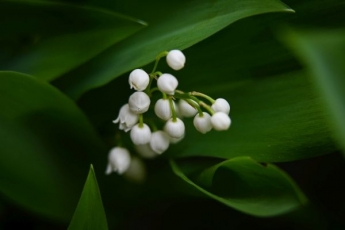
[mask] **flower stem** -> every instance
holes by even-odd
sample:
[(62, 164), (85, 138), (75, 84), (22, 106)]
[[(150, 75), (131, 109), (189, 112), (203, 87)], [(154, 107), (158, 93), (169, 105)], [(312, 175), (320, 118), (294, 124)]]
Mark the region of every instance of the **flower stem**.
[(189, 93), (192, 94), (190, 95), (202, 97), (208, 100), (213, 104), (215, 101), (214, 99), (205, 94), (198, 92), (194, 91)]
[(203, 112), (198, 104), (196, 104), (193, 100), (189, 99), (185, 99), (186, 102), (193, 107), (198, 110), (199, 116), (202, 117), (203, 117)]
[(164, 57), (169, 53), (166, 51), (164, 51), (162, 52), (156, 56), (154, 68), (153, 67), (152, 73), (154, 73), (158, 65), (159, 60), (163, 57)]
[(143, 114), (139, 114), (139, 126), (141, 129), (144, 125), (142, 124), (144, 124), (143, 119)]
[(172, 121), (175, 122), (177, 121), (177, 117), (176, 112), (174, 107), (173, 102), (172, 96), (169, 96), (169, 102), (170, 108), (172, 112)]
[(210, 112), (211, 116), (212, 115), (214, 114), (214, 110), (208, 105), (202, 101), (199, 101), (199, 105), (200, 105)]

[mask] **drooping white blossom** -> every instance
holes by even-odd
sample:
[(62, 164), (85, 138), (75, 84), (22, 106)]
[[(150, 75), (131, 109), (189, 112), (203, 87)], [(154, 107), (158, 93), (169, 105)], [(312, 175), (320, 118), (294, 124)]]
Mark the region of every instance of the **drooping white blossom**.
[(139, 117), (139, 115), (132, 112), (130, 109), (128, 104), (126, 104), (121, 107), (121, 108), (118, 116), (116, 120), (113, 121), (113, 123), (119, 123), (119, 129), (128, 132), (134, 125), (138, 123)]
[(194, 118), (193, 123), (196, 129), (200, 132), (204, 134), (208, 132), (212, 129), (211, 118), (211, 116), (207, 113), (205, 112), (204, 111), (202, 116), (199, 115), (199, 112)]
[(218, 98), (218, 100), (217, 98), (213, 104), (212, 104), (211, 108), (216, 112), (222, 112), (228, 115), (230, 112), (230, 106), (228, 102), (224, 99), (222, 98)]
[(145, 124), (144, 123), (142, 127), (140, 127), (140, 124), (138, 124), (134, 126), (133, 127), (131, 130), (130, 135), (132, 142), (136, 145), (143, 145), (149, 143), (151, 138), (151, 131), (149, 127)]
[(149, 109), (150, 103), (150, 99), (148, 95), (146, 93), (142, 92), (134, 92), (129, 98), (129, 102), (128, 102), (130, 110), (134, 113), (136, 114), (140, 114), (144, 113)]
[(165, 73), (160, 76), (157, 81), (157, 85), (160, 91), (169, 95), (174, 95), (174, 93), (178, 85), (178, 80), (173, 75)]
[[(158, 99), (156, 103), (154, 109), (156, 115), (160, 118), (164, 120), (167, 120), (172, 117), (172, 111), (170, 106), (169, 99)], [(176, 108), (174, 101), (173, 104), (174, 108)]]
[(132, 182), (138, 183), (142, 183), (145, 181), (146, 177), (146, 168), (144, 162), (139, 158), (134, 156), (131, 158), (131, 162), (128, 169), (127, 169), (123, 175), (126, 179)]
[(115, 147), (111, 149), (108, 156), (108, 163), (105, 174), (108, 175), (112, 172), (117, 172), (118, 174), (122, 174), (129, 168), (131, 161), (131, 157), (129, 151), (125, 148), (119, 147)]
[(183, 136), (184, 136), (185, 130), (185, 126), (182, 120), (178, 118), (176, 118), (176, 121), (173, 121), (173, 118), (170, 118), (166, 123), (164, 127), (164, 131), (169, 135), (174, 138), (179, 138)]
[(183, 137), (176, 138), (172, 137), (169, 135), (169, 139), (171, 144), (176, 144), (180, 142), (180, 141), (184, 139), (185, 135), (181, 136)]
[(151, 137), (150, 144), (151, 149), (157, 153), (160, 154), (164, 152), (168, 149), (170, 142), (169, 136), (166, 132), (162, 131), (156, 131), (154, 132), (153, 132)]
[(171, 68), (175, 70), (179, 70), (183, 68), (185, 64), (186, 59), (183, 53), (179, 50), (172, 50), (167, 54), (166, 59), (167, 63)]
[(185, 100), (181, 99), (180, 101), (179, 99), (178, 106), (180, 115), (182, 115), (184, 117), (190, 117), (194, 116), (197, 112), (197, 109), (196, 109), (187, 102)]
[(140, 69), (136, 69), (132, 71), (129, 76), (129, 82), (131, 90), (133, 88), (138, 91), (142, 91), (145, 90), (148, 85), (150, 80), (149, 76), (144, 70)]
[(226, 113), (221, 112), (217, 112), (213, 114), (211, 118), (211, 123), (213, 128), (218, 131), (222, 131), (226, 130), (230, 127), (231, 123), (231, 119), (230, 118)]
[(154, 151), (152, 149), (150, 145), (150, 143), (142, 145), (134, 145), (134, 147), (137, 152), (141, 157), (146, 158), (153, 158), (158, 156), (158, 154)]

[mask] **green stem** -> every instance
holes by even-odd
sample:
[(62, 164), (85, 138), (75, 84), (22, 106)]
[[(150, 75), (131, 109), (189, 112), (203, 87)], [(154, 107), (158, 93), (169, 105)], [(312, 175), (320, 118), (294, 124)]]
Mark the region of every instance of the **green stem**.
[(169, 53), (166, 51), (161, 52), (163, 53), (158, 54), (156, 58), (154, 67), (152, 71), (152, 73), (154, 73), (158, 65), (159, 60), (163, 57), (164, 57)]
[(177, 121), (177, 117), (175, 109), (173, 103), (172, 96), (169, 96), (169, 102), (170, 108), (172, 112), (172, 121), (175, 122)]
[(214, 110), (208, 105), (202, 101), (199, 101), (199, 105), (200, 105), (210, 112), (211, 116), (212, 115), (214, 114)]
[(198, 104), (196, 104), (193, 100), (187, 99), (185, 99), (186, 102), (196, 109), (197, 109), (200, 117), (203, 117), (203, 112)]
[(163, 92), (162, 91), (163, 99), (168, 99), (167, 94)]
[(143, 128), (144, 124), (143, 119), (143, 114), (139, 114), (139, 127), (142, 128)]
[(213, 104), (215, 101), (214, 99), (205, 94), (198, 92), (192, 91), (194, 92), (190, 92), (191, 95), (196, 96), (202, 97), (208, 100)]

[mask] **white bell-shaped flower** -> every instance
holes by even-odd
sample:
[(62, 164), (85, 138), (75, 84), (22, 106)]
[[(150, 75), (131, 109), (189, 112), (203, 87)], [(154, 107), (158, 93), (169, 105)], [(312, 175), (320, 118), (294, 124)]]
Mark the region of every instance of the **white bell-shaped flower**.
[[(169, 101), (169, 99), (158, 99), (156, 103), (154, 109), (156, 115), (160, 118), (164, 120), (167, 120), (172, 117), (172, 113)], [(173, 104), (174, 108), (176, 108), (174, 101)]]
[(112, 172), (116, 172), (119, 174), (123, 174), (129, 168), (131, 161), (131, 157), (129, 151), (125, 148), (119, 147), (115, 147), (111, 149), (108, 156), (108, 163), (105, 174), (108, 175)]
[(169, 95), (174, 95), (174, 93), (178, 85), (178, 80), (173, 75), (169, 74), (163, 74), (158, 78), (157, 83), (157, 85), (160, 91)]
[(196, 109), (187, 102), (186, 101), (181, 99), (178, 103), (179, 113), (181, 115), (184, 117), (190, 117), (194, 116), (197, 112), (197, 109)]
[(177, 138), (171, 137), (169, 134), (169, 139), (171, 144), (176, 144), (180, 142), (185, 136), (184, 134), (182, 137)]
[(179, 50), (172, 50), (167, 54), (166, 59), (167, 63), (171, 68), (175, 70), (179, 70), (183, 68), (185, 64), (186, 59), (183, 53)]
[(131, 158), (131, 162), (129, 167), (123, 175), (125, 178), (132, 182), (139, 183), (141, 183), (145, 181), (146, 177), (146, 168), (144, 162), (139, 158), (134, 156)]
[(218, 100), (217, 98), (213, 104), (212, 104), (211, 108), (216, 112), (222, 112), (226, 114), (229, 114), (230, 112), (230, 106), (228, 102), (224, 99), (222, 98), (218, 98)]
[(211, 123), (213, 128), (218, 131), (222, 131), (226, 130), (230, 127), (231, 123), (231, 119), (230, 118), (226, 113), (221, 112), (217, 112), (213, 114), (211, 118)]
[(168, 149), (170, 142), (169, 135), (163, 131), (157, 131), (153, 132), (151, 137), (150, 144), (151, 149), (157, 153), (160, 154), (164, 152)]
[(138, 124), (134, 126), (133, 127), (131, 130), (130, 135), (132, 142), (136, 145), (142, 145), (147, 144), (150, 142), (151, 136), (151, 131), (149, 127), (145, 124), (144, 123), (142, 127), (140, 127), (140, 124)]
[(176, 121), (173, 121), (173, 117), (166, 122), (166, 123), (164, 127), (164, 131), (169, 135), (174, 138), (179, 138), (183, 136), (184, 136), (185, 130), (185, 126), (182, 120), (178, 118), (176, 118)]
[(126, 104), (121, 107), (121, 108), (118, 116), (116, 120), (113, 121), (113, 123), (119, 123), (119, 128), (120, 130), (124, 130), (127, 132), (136, 124), (137, 124), (139, 119), (139, 115), (134, 113), (129, 109), (129, 105), (127, 104)]
[(129, 98), (129, 102), (128, 102), (130, 110), (134, 113), (136, 114), (140, 114), (144, 113), (149, 109), (150, 103), (150, 99), (148, 95), (146, 93), (142, 92), (134, 92)]
[(137, 152), (141, 157), (146, 158), (153, 158), (159, 155), (154, 151), (152, 149), (150, 146), (150, 143), (147, 144), (141, 145), (134, 145), (134, 147)]
[(207, 113), (205, 112), (204, 111), (202, 116), (199, 115), (199, 113), (196, 115), (193, 121), (193, 123), (196, 129), (200, 132), (204, 134), (208, 132), (212, 129), (211, 118), (211, 116)]
[(133, 88), (138, 91), (142, 91), (145, 90), (148, 85), (150, 80), (149, 76), (144, 70), (140, 69), (136, 69), (132, 71), (129, 76), (129, 82), (131, 90)]

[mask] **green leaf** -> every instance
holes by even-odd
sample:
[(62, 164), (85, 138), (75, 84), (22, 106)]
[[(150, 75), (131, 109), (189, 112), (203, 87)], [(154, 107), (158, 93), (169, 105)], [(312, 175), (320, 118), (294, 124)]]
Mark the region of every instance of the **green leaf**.
[(76, 230), (81, 229), (79, 230), (89, 229), (106, 230), (108, 229), (106, 217), (102, 202), (101, 196), (98, 185), (94, 170), (91, 164), (90, 170), (81, 195), (79, 202), (72, 219), (70, 224), (67, 230)]
[(54, 79), (76, 67), (90, 59), (116, 43), (128, 37), (143, 27), (144, 23), (138, 20), (115, 13), (107, 10), (75, 5), (49, 2), (31, 1), (17, 1), (0, 1), (0, 27), (1, 31), (0, 42), (0, 48), (4, 53), (0, 57), (1, 69), (13, 70), (26, 73), (45, 80), (49, 81)]
[(85, 116), (71, 100), (49, 84), (27, 75), (11, 72), (0, 72), (0, 122), (1, 126), (0, 133), (0, 192), (13, 201), (37, 213), (63, 221), (69, 220), (75, 208), (80, 192), (79, 190), (84, 177), (83, 173), (88, 167), (93, 156), (101, 156), (106, 153), (103, 144)]
[[(83, 67), (76, 69), (53, 83), (60, 88), (73, 98), (77, 98), (86, 91), (105, 84), (126, 72), (149, 63), (161, 52), (165, 50), (178, 49), (184, 49), (191, 46), (217, 32), (232, 23), (243, 18), (259, 14), (271, 12), (292, 12), (292, 10), (279, 1), (273, 0), (245, 0), (243, 1), (227, 0), (212, 2), (207, 1), (189, 2), (184, 2), (174, 7), (173, 12), (167, 12), (166, 16), (157, 19), (156, 23), (152, 23), (147, 29), (143, 30), (120, 44), (115, 45), (86, 65), (92, 65), (94, 69), (85, 71)], [(148, 10), (152, 10), (150, 4)]]
[[(306, 198), (289, 176), (274, 165), (268, 164), (264, 166), (247, 157), (238, 157), (222, 162), (199, 173), (192, 173), (198, 182), (192, 181), (174, 161), (171, 161), (171, 166), (175, 174), (188, 183), (206, 195), (226, 205), (248, 214), (263, 217), (273, 216), (285, 213), (295, 209), (306, 203)], [(188, 163), (182, 166), (187, 168), (196, 167)]]
[(345, 68), (344, 62), (345, 58), (345, 30), (331, 31), (297, 31), (291, 30), (284, 34), (284, 39), (286, 42), (311, 72), (312, 79), (322, 96), (326, 111), (330, 114), (329, 121), (336, 135), (339, 144), (345, 151)]
[(330, 135), (330, 131), (326, 121), (326, 116), (319, 104), (320, 100), (303, 71), (279, 76), (242, 81), (216, 82), (210, 87), (194, 86), (199, 90), (213, 96), (222, 97), (228, 100), (232, 108), (230, 114), (232, 125), (228, 131), (218, 132), (213, 130), (204, 135), (196, 131), (191, 120), (186, 119), (185, 123), (187, 132), (185, 139), (170, 152), (170, 156), (178, 157), (197, 156), (207, 156), (223, 158), (231, 158), (239, 156), (249, 156), (258, 161), (265, 162), (278, 162), (289, 161), (312, 157), (328, 153), (336, 149)]

